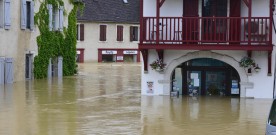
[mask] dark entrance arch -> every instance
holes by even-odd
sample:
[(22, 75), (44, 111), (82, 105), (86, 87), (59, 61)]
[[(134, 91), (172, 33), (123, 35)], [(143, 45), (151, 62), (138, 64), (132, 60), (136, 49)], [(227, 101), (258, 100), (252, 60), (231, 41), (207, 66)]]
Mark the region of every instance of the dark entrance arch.
[[(236, 96), (240, 96), (240, 85), (239, 87), (240, 78), (238, 72), (230, 65), (224, 62), (215, 59), (209, 58), (196, 58), (198, 59), (193, 59), (183, 63), (176, 67), (172, 75), (173, 80), (171, 86), (172, 86), (171, 91), (178, 91), (182, 95), (213, 95)], [(178, 84), (181, 83), (181, 85)]]

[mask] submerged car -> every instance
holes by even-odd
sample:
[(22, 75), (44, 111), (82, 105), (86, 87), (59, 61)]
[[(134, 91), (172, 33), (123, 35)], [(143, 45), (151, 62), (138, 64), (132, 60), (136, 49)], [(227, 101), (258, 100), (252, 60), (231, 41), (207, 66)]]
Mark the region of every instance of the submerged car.
[(271, 107), (268, 119), (266, 126), (266, 135), (276, 135), (276, 99), (274, 99)]

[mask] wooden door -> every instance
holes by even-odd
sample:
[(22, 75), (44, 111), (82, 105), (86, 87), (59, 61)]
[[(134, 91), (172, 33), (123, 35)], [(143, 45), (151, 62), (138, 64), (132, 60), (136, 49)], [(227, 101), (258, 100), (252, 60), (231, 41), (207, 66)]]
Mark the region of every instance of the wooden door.
[(183, 0), (183, 15), (184, 19), (182, 21), (182, 26), (183, 24), (182, 31), (182, 37), (184, 41), (190, 41), (194, 42), (198, 40), (198, 35), (199, 29), (198, 31), (199, 26), (198, 13), (198, 0)]
[(227, 13), (227, 0), (203, 0), (202, 3), (202, 14), (203, 18), (202, 23), (202, 36), (203, 40), (208, 41), (224, 41), (226, 40), (227, 24), (227, 19), (226, 21)]

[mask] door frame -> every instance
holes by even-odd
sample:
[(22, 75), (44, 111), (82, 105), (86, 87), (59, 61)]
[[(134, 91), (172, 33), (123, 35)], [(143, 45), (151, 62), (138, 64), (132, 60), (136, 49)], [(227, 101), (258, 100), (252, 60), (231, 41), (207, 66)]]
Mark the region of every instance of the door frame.
[[(33, 63), (33, 54), (29, 53), (27, 54), (25, 54), (25, 79), (27, 79), (31, 80), (32, 79), (33, 65), (32, 67)], [(27, 62), (28, 60), (28, 65), (27, 66)], [(28, 78), (27, 76), (28, 73)], [(28, 59), (27, 58), (28, 56)]]
[[(204, 20), (202, 18), (202, 33), (201, 31), (202, 40), (209, 41), (226, 41), (227, 37), (226, 38), (227, 34), (228, 30), (227, 31), (228, 26), (228, 22), (226, 21), (225, 23), (224, 19), (220, 20), (216, 20), (212, 19)], [(217, 7), (221, 5), (216, 4), (218, 3), (216, 2), (221, 0), (214, 0), (215, 4), (212, 7), (213, 12), (214, 12), (212, 16), (203, 16), (204, 14), (204, 0), (202, 0), (201, 7), (202, 11), (201, 12), (202, 17), (228, 17), (229, 15), (229, 9), (228, 11), (229, 5), (229, 0), (226, 0), (226, 7), (228, 8), (225, 8), (226, 12), (226, 16), (218, 16)], [(221, 25), (223, 26), (221, 27), (217, 27)], [(207, 25), (207, 27), (204, 26)], [(221, 28), (223, 29), (220, 29)]]

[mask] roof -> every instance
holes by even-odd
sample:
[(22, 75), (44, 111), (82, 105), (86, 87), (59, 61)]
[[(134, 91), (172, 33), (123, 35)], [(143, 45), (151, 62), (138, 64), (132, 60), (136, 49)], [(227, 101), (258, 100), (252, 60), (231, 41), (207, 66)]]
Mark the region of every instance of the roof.
[(78, 15), (78, 18), (77, 16), (78, 21), (100, 22), (108, 22), (127, 23), (139, 23), (139, 11), (140, 5), (139, 0), (130, 0), (126, 1), (129, 3), (125, 3), (126, 0), (83, 0), (85, 6), (83, 11), (83, 15)]

